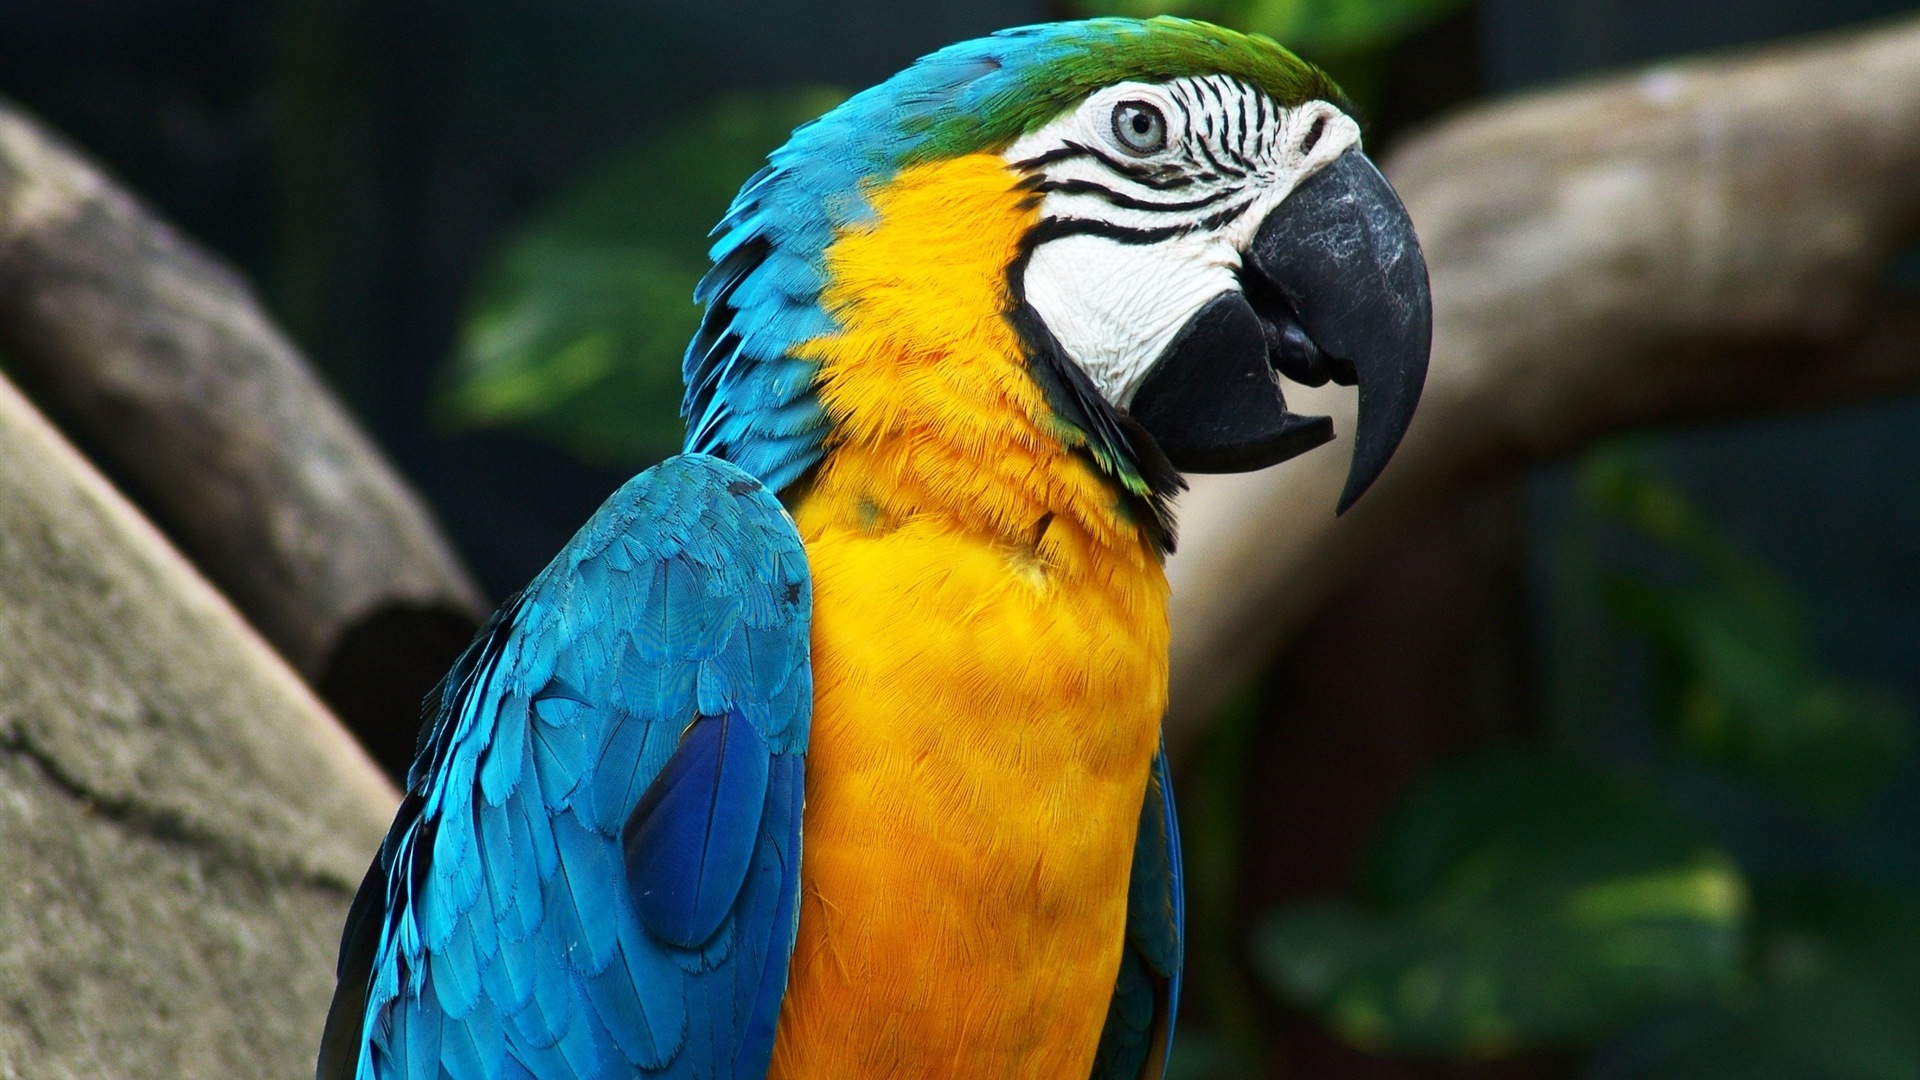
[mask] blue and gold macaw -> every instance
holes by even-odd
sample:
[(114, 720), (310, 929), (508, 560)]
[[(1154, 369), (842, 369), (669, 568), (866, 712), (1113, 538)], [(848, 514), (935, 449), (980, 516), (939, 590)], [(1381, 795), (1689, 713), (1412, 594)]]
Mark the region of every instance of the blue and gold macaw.
[(1343, 507), (1377, 476), (1411, 421), (1431, 332), (1425, 268), (1403, 208), (1359, 148), (1360, 131), (1327, 78), (1270, 41), (1184, 20), (1102, 20), (1030, 27), (943, 49), (801, 129), (744, 188), (717, 230), (702, 327), (685, 356), (687, 451), (624, 485), (529, 587), (498, 612), (446, 679), (398, 815), (348, 918), (320, 1078), (1035, 1078), (1126, 1080), (1160, 1075), (1173, 1026), (1183, 931), (1178, 842), (1159, 730), (1167, 683), (1166, 555), (1181, 472), (1261, 469), (1331, 439), (1330, 421), (1289, 412), (1277, 377), (1359, 384), (1359, 431)]

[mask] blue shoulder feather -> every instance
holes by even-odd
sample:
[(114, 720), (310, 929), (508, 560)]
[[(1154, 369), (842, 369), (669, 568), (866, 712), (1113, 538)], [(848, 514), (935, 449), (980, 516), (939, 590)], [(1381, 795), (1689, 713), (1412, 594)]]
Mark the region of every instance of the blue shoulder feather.
[(338, 987), (317, 1067), (320, 1080), (561, 1078), (649, 1074), (670, 1077), (764, 1077), (796, 925), (802, 784), (812, 696), (808, 651), (811, 593), (804, 553), (790, 519), (757, 479), (716, 458), (687, 454), (643, 473), (613, 496), (529, 588), (499, 612), (449, 674), (394, 825), (355, 902), (342, 945)]

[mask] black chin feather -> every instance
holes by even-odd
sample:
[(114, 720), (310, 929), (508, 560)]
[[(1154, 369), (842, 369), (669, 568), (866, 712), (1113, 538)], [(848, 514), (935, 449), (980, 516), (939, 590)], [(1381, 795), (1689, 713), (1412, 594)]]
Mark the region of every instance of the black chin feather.
[[(1072, 362), (1037, 312), (1021, 298), (1008, 319), (1025, 344), (1031, 373), (1059, 418), (1085, 434), (1088, 443), (1075, 449), (1108, 481), (1125, 512), (1142, 527), (1157, 553), (1163, 556), (1174, 551), (1176, 537), (1170, 499), (1187, 486), (1153, 438), (1130, 417), (1107, 402), (1076, 363)], [(1144, 495), (1129, 486), (1123, 472), (1139, 479), (1147, 489)]]

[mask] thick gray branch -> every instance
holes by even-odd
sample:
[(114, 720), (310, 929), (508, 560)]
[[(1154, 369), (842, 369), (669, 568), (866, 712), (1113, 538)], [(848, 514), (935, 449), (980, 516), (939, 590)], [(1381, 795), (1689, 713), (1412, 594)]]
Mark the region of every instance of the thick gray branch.
[(0, 808), (0, 1076), (26, 1078), (307, 1077), (331, 989), (333, 958), (348, 902), (397, 798), (392, 789), (301, 681), (202, 577), (4, 379), (0, 384)]
[[(1491, 474), (1576, 450), (1613, 431), (1886, 395), (1920, 385), (1920, 305), (1878, 287), (1887, 259), (1920, 223), (1920, 22), (1751, 55), (1685, 63), (1478, 109), (1441, 125), (1394, 156), (1387, 169), (1420, 231), (1432, 272), (1437, 327), (1431, 372), (1420, 413), (1394, 464), (1349, 516), (1331, 514), (1345, 467), (1343, 442), (1256, 477), (1204, 478), (1182, 503), (1182, 548), (1168, 569), (1174, 585), (1173, 740), (1195, 731), (1224, 693), (1273, 652), (1378, 545), (1432, 507)], [(1289, 397), (1352, 430), (1351, 404), (1344, 393), (1289, 390)]]
[(312, 372), (237, 275), (121, 191), (70, 147), (0, 101), (0, 351), (28, 391), (138, 499), (293, 665), (314, 681), (326, 675), (344, 637), (382, 613), (411, 610), (471, 628), (484, 611), (479, 594), (418, 500)]

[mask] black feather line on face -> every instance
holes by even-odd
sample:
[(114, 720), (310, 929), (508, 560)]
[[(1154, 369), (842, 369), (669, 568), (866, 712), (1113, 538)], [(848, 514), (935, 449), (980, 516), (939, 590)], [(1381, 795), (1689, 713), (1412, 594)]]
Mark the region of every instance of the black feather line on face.
[(1048, 217), (1041, 220), (1028, 232), (1029, 250), (1049, 241), (1075, 235), (1091, 235), (1130, 245), (1144, 245), (1157, 243), (1183, 234), (1189, 230), (1187, 226), (1179, 225), (1150, 228), (1135, 228), (1093, 218)]
[(1214, 153), (1210, 144), (1212, 140), (1203, 138), (1194, 141), (1194, 146), (1210, 165), (1222, 176), (1237, 179), (1242, 179), (1249, 175), (1247, 171), (1224, 163)]
[(1123, 161), (1101, 150), (1078, 143), (1069, 143), (1061, 149), (1029, 160), (1044, 163), (1080, 157), (1091, 157), (1110, 171), (1147, 187), (1159, 190), (1175, 190), (1189, 186), (1193, 181), (1178, 168), (1170, 165), (1149, 165)]
[(1090, 195), (1118, 208), (1155, 212), (1176, 212), (1202, 209), (1220, 202), (1237, 193), (1236, 189), (1222, 189), (1201, 198), (1163, 202), (1136, 198), (1092, 181), (1081, 179), (1052, 180), (1042, 175), (1030, 179), (1021, 185), (1025, 189), (1040, 194), (1056, 192), (1068, 195)]
[[(1157, 553), (1163, 556), (1175, 550), (1176, 535), (1170, 499), (1187, 485), (1154, 441), (1131, 417), (1112, 407), (1065, 353), (1032, 306), (1021, 302), (1008, 319), (1027, 347), (1029, 371), (1059, 418), (1085, 434), (1089, 445), (1076, 448), (1095, 469), (1108, 477), (1110, 486), (1133, 521), (1141, 526)], [(1143, 497), (1100, 462), (1103, 455), (1141, 478), (1149, 489)]]
[[(1089, 444), (1074, 449), (1099, 474), (1105, 476), (1120, 505), (1142, 529), (1156, 552), (1163, 557), (1175, 550), (1176, 532), (1170, 499), (1187, 486), (1153, 438), (1129, 416), (1111, 405), (1065, 352), (1037, 312), (1024, 298), (1024, 272), (1036, 248), (1052, 236), (1044, 221), (1029, 230), (1007, 272), (1014, 303), (1006, 317), (1025, 347), (1029, 371), (1059, 419), (1084, 433)], [(1102, 456), (1139, 477), (1149, 489), (1143, 497), (1100, 461)]]
[[(1124, 243), (1154, 243), (1188, 231), (1189, 225), (1154, 229), (1132, 229), (1092, 219), (1044, 218), (1028, 230), (1007, 270), (1008, 286), (1014, 302), (1006, 317), (1024, 345), (1030, 373), (1058, 417), (1084, 434), (1088, 444), (1073, 449), (1100, 475), (1105, 477), (1122, 510), (1141, 527), (1156, 552), (1164, 558), (1176, 546), (1176, 528), (1170, 500), (1188, 486), (1150, 434), (1123, 411), (1111, 405), (1059, 343), (1036, 310), (1024, 299), (1024, 274), (1033, 254), (1042, 243), (1076, 234), (1093, 234)], [(1071, 143), (1014, 165), (1029, 174), (1020, 185), (1036, 198), (1052, 183), (1042, 170), (1046, 164), (1091, 156), (1117, 173), (1139, 181), (1144, 168), (1119, 162), (1091, 148)], [(1144, 496), (1132, 488), (1102, 458), (1139, 478), (1148, 490)], [(1177, 183), (1147, 181), (1147, 186), (1169, 191), (1192, 182), (1182, 176)]]
[(1209, 231), (1217, 229), (1238, 219), (1252, 206), (1254, 200), (1250, 199), (1217, 212), (1201, 220), (1196, 227), (1201, 231)]

